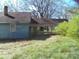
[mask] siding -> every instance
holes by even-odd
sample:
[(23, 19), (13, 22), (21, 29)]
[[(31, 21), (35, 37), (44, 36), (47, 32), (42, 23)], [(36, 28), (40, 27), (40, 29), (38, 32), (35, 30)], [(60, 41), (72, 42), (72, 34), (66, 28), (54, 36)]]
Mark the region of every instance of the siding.
[(28, 38), (29, 36), (29, 26), (28, 26), (25, 24), (17, 24), (16, 27), (16, 32), (11, 32), (11, 36), (9, 37), (14, 38), (21, 38), (19, 39), (24, 38)]
[(9, 36), (9, 32), (10, 28), (9, 30), (9, 24), (0, 24), (0, 38), (8, 38)]
[(29, 36), (29, 26), (25, 24), (17, 24), (16, 27), (16, 31), (14, 32), (10, 32), (10, 24), (0, 24), (0, 38), (4, 38), (17, 39), (18, 38), (19, 39), (28, 38)]

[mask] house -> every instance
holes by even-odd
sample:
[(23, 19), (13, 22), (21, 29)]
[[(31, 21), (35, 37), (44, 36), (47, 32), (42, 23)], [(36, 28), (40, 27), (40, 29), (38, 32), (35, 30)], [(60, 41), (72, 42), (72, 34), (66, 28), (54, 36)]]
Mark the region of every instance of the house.
[[(4, 12), (0, 12), (0, 39), (18, 39), (29, 38), (31, 35), (32, 33), (33, 35), (37, 32), (41, 30), (38, 30), (38, 27), (40, 29), (48, 27), (51, 27), (52, 26), (52, 22), (51, 22), (48, 20), (46, 20), (41, 18), (37, 19), (39, 18), (34, 19), (36, 18), (32, 18), (31, 13), (32, 12), (8, 12), (8, 6), (4, 6)], [(47, 28), (47, 30), (49, 29), (51, 28)]]
[(31, 13), (29, 12), (8, 12), (8, 6), (4, 6), (4, 12), (0, 12), (0, 38), (3, 39), (15, 39), (19, 38), (17, 39), (25, 38), (29, 38), (30, 34), (28, 33), (30, 32), (29, 29), (29, 25), (27, 24), (29, 24), (31, 20), (30, 21)]
[(41, 33), (48, 32), (52, 32), (52, 27), (55, 26), (55, 25), (57, 22), (58, 21), (59, 24), (59, 20), (55, 20), (50, 19), (46, 18), (40, 18), (32, 17), (31, 12), (8, 12), (8, 6), (4, 6), (4, 12), (0, 12), (0, 39), (22, 39), (29, 38), (34, 35), (38, 35), (36, 34), (43, 32)]

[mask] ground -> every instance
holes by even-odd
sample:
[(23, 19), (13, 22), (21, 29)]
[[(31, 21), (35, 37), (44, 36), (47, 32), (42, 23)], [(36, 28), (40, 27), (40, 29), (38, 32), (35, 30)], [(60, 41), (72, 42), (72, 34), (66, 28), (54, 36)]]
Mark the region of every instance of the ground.
[[(44, 40), (25, 40), (21, 41), (11, 42), (0, 43), (0, 58), (2, 58), (7, 59), (5, 58), (10, 59), (24, 59), (25, 56), (25, 58), (26, 59), (53, 59), (51, 58), (56, 59), (73, 59), (71, 58), (76, 59), (74, 58), (79, 59), (78, 54), (79, 56), (78, 51), (79, 53), (79, 45), (77, 41), (69, 38), (66, 38), (58, 36), (51, 36), (46, 39)], [(25, 54), (26, 55), (28, 56), (26, 58)], [(23, 55), (20, 55), (21, 54)]]
[[(1, 43), (0, 44), (0, 54), (3, 55), (11, 54), (16, 50), (14, 49), (21, 48), (22, 48), (32, 44), (33, 42), (33, 40), (30, 40), (26, 41), (28, 40), (24, 40), (22, 41), (11, 42)], [(56, 36), (52, 36), (48, 38), (45, 40), (49, 40), (47, 41), (52, 40), (53, 37), (55, 39), (52, 41), (56, 41), (55, 38), (56, 40)], [(41, 41), (42, 40), (37, 40), (37, 41)], [(34, 38), (34, 39), (38, 39), (36, 38), (38, 37)], [(41, 39), (41, 37), (39, 38)], [(14, 51), (13, 52), (13, 50), (14, 50)]]

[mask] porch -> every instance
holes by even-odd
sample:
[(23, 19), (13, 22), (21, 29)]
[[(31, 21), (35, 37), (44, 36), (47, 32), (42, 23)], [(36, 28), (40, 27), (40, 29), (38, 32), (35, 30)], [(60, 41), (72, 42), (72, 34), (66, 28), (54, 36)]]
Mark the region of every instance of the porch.
[(47, 24), (30, 24), (30, 37), (40, 36), (45, 35), (53, 35), (56, 34), (52, 32), (53, 28), (53, 25)]

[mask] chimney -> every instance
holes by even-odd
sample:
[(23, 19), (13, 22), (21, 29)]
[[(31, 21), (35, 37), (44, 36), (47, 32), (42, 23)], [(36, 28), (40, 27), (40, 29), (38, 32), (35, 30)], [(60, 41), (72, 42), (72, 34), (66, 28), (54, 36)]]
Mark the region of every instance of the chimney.
[(4, 6), (4, 15), (8, 15), (8, 6)]

